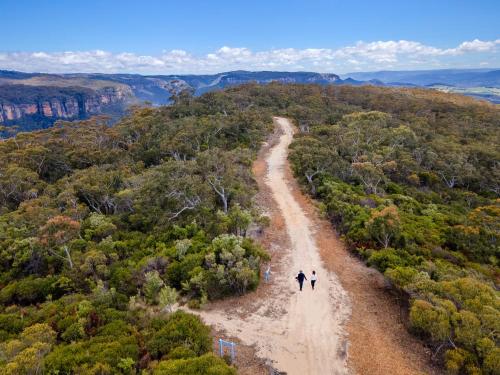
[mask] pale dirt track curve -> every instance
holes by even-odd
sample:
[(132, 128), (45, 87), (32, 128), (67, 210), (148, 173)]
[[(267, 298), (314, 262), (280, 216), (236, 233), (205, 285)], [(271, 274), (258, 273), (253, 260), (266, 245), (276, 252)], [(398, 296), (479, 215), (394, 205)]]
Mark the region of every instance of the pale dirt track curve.
[[(290, 375), (330, 375), (335, 374), (398, 375), (437, 374), (427, 363), (427, 354), (421, 344), (409, 335), (401, 321), (397, 305), (385, 289), (383, 277), (349, 254), (328, 221), (321, 219), (311, 200), (302, 194), (292, 175), (287, 161), (288, 147), (292, 141), (295, 128), (287, 118), (275, 118), (276, 131), (270, 143), (264, 146), (254, 166), (254, 173), (259, 186), (257, 202), (270, 216), (271, 224), (257, 240), (270, 250), (272, 257), (271, 283), (262, 283), (256, 292), (214, 303), (198, 313), (219, 332), (238, 339), (244, 346), (253, 346), (258, 357), (270, 359), (273, 367)], [(309, 277), (313, 268), (318, 274), (317, 288), (314, 292), (307, 281), (303, 291), (299, 293), (297, 283), (294, 278), (300, 268)], [(241, 366), (238, 372), (245, 375), (268, 374), (267, 370)]]

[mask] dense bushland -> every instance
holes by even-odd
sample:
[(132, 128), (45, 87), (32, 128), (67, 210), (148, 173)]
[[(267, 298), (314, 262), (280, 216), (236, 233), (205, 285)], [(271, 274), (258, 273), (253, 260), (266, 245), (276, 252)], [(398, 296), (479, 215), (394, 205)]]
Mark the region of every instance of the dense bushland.
[(271, 127), (270, 115), (252, 108), (218, 107), (209, 96), (194, 100), (189, 95), (176, 98), (177, 104), (163, 108), (133, 108), (128, 116), (111, 128), (100, 118), (79, 122), (61, 122), (51, 129), (30, 133), (21, 133), (0, 143), (0, 365), (7, 374), (59, 373), (92, 374), (133, 373), (145, 370), (159, 374), (190, 373), (233, 374), (235, 370), (211, 354), (212, 341), (207, 327), (196, 317), (171, 310), (180, 298), (195, 307), (210, 299), (243, 293), (256, 287), (259, 280), (259, 266), (266, 253), (246, 237), (247, 228), (261, 219), (252, 202), (256, 187), (251, 174), (251, 163), (262, 140)]

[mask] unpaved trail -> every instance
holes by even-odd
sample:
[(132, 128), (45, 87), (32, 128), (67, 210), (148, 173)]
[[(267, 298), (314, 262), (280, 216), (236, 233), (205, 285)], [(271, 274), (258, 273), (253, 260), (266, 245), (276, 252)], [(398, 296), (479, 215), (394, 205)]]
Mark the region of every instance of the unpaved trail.
[[(284, 246), (279, 266), (273, 265), (270, 293), (264, 299), (254, 301), (254, 305), (250, 308), (243, 303), (222, 312), (216, 308), (201, 314), (208, 323), (224, 329), (228, 333), (241, 339), (244, 343), (255, 346), (259, 356), (271, 359), (274, 367), (291, 375), (298, 374), (347, 374), (347, 344), (343, 327), (345, 321), (349, 315), (349, 298), (334, 274), (326, 270), (321, 260), (319, 250), (313, 235), (310, 221), (293, 195), (286, 178), (287, 152), (293, 137), (293, 127), (286, 118), (277, 118), (276, 122), (282, 132), (279, 142), (272, 148), (267, 159), (267, 173), (265, 182), (269, 188), (283, 218), (290, 246)], [(293, 277), (302, 269), (308, 277), (314, 269), (318, 276), (316, 291), (312, 289), (307, 281), (303, 291), (299, 293), (298, 284)]]
[[(272, 257), (271, 282), (261, 284), (255, 292), (213, 303), (198, 313), (219, 332), (238, 339), (246, 348), (252, 345), (258, 357), (270, 359), (273, 367), (288, 374), (313, 375), (349, 374), (376, 375), (415, 375), (440, 373), (427, 364), (428, 355), (422, 345), (408, 333), (402, 322), (398, 305), (385, 289), (383, 276), (351, 255), (333, 229), (330, 222), (321, 218), (311, 199), (304, 195), (292, 175), (287, 161), (288, 147), (293, 138), (294, 128), (287, 118), (275, 118), (276, 130), (269, 144), (265, 145), (253, 167), (259, 189), (257, 202), (270, 216), (271, 224), (257, 240), (270, 250)], [(295, 276), (301, 268), (309, 278), (313, 268), (318, 273), (317, 289), (313, 292), (307, 281), (303, 291), (299, 292)], [(268, 374), (261, 366), (246, 366), (240, 363), (239, 373), (245, 375)]]

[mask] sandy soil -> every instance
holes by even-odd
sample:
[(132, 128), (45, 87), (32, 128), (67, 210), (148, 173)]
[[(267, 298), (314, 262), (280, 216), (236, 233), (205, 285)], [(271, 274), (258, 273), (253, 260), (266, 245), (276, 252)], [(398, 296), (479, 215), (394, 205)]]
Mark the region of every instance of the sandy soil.
[[(293, 138), (294, 128), (286, 118), (275, 118), (276, 131), (269, 144), (264, 146), (254, 166), (254, 173), (259, 186), (258, 204), (266, 210), (271, 219), (271, 225), (258, 239), (271, 253), (271, 281), (260, 286), (256, 292), (212, 304), (199, 314), (225, 338), (234, 338), (239, 342), (240, 352), (245, 353), (243, 361), (236, 361), (240, 374), (265, 374), (272, 367), (289, 374), (400, 374), (432, 374), (436, 372), (427, 364), (427, 355), (421, 345), (409, 335), (401, 322), (398, 306), (385, 289), (382, 276), (349, 254), (328, 221), (322, 219), (312, 201), (302, 194), (288, 166), (287, 149)], [(315, 269), (318, 276), (316, 290), (312, 291), (309, 282), (301, 293), (294, 278), (300, 268), (309, 276)], [(267, 369), (261, 361), (247, 360), (253, 354), (267, 360)]]

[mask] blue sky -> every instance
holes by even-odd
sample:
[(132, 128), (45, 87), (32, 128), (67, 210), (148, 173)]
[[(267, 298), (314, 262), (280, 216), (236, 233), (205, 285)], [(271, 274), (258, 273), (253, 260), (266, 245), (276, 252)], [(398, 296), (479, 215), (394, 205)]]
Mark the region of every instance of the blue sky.
[(287, 0), (220, 1), (100, 0), (50, 0), (0, 0), (0, 69), (58, 72), (87, 71), (155, 73), (186, 73), (212, 72), (231, 69), (308, 70), (339, 72), (386, 69), (416, 69), (458, 67), (500, 67), (500, 1), (395, 0), (359, 1)]

